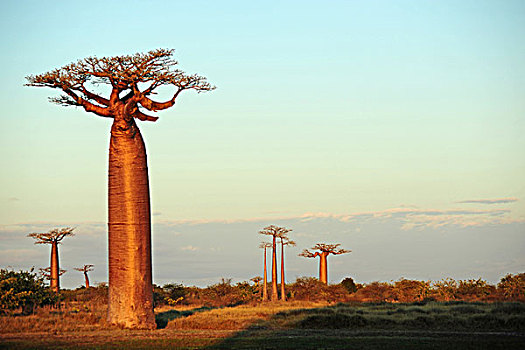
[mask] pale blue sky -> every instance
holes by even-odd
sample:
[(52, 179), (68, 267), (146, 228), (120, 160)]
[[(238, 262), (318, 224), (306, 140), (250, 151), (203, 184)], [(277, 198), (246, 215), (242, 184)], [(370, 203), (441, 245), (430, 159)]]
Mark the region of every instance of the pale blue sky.
[[(211, 221), (208, 231), (216, 220), (247, 221), (270, 224), (279, 218), (301, 218), (306, 212), (346, 215), (406, 208), (438, 212), (449, 219), (443, 226), (456, 233), (458, 227), (497, 227), (497, 232), (515, 231), (508, 244), (524, 248), (525, 194), (525, 21), (524, 1), (413, 1), (286, 1), (258, 3), (245, 1), (103, 1), (77, 2), (5, 1), (0, 4), (0, 78), (1, 125), (0, 224), (5, 235), (21, 225), (40, 223), (38, 229), (62, 223), (82, 227), (82, 223), (105, 223), (107, 160), (110, 121), (75, 109), (51, 105), (46, 99), (59, 91), (23, 87), (25, 75), (41, 73), (84, 57), (127, 54), (158, 48), (174, 48), (182, 70), (206, 76), (218, 89), (208, 94), (182, 94), (175, 108), (162, 112), (157, 123), (140, 123), (148, 151), (154, 221), (160, 225), (187, 220)], [(512, 198), (506, 204), (457, 203), (468, 200)], [(426, 214), (420, 235), (436, 216)], [(23, 237), (18, 246), (39, 250)], [(19, 267), (42, 264), (37, 260), (28, 260)], [(457, 273), (467, 275), (470, 268), (458, 266)], [(345, 243), (352, 249), (353, 236), (349, 234)], [(490, 240), (477, 243), (490, 248)], [(0, 249), (9, 250), (7, 239)], [(522, 261), (513, 270), (525, 268)]]

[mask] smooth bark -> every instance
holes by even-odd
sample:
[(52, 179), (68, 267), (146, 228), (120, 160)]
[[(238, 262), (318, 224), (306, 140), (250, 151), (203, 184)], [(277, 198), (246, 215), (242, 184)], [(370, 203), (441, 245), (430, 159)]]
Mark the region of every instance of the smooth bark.
[(320, 259), (319, 268), (319, 278), (320, 282), (327, 284), (328, 282), (327, 258), (329, 254), (328, 252), (321, 252), (319, 255)]
[(281, 300), (286, 301), (285, 286), (285, 279), (284, 260), (284, 244), (282, 236), (281, 238)]
[(264, 301), (268, 301), (267, 282), (267, 254), (266, 247), (264, 247), (264, 270), (263, 277), (264, 275), (263, 282), (263, 291), (262, 300)]
[(50, 270), (50, 286), (52, 291), (58, 293), (60, 289), (59, 274), (60, 274), (58, 250), (58, 242), (54, 240), (51, 244)]
[(89, 278), (88, 276), (88, 272), (86, 271), (84, 271), (85, 283), (86, 290), (88, 288), (90, 288)]
[(111, 135), (109, 155), (109, 191), (108, 198), (109, 202), (108, 225), (109, 247), (109, 291), (108, 322), (129, 328), (143, 328), (152, 329), (156, 327), (153, 309), (153, 302), (151, 253), (150, 201), (147, 162), (145, 147), (141, 134), (133, 118), (126, 118), (119, 116), (114, 119), (111, 131)]
[(272, 289), (271, 300), (278, 300), (278, 296), (277, 277), (277, 268), (276, 247), (276, 237), (274, 234), (273, 238), (272, 255)]

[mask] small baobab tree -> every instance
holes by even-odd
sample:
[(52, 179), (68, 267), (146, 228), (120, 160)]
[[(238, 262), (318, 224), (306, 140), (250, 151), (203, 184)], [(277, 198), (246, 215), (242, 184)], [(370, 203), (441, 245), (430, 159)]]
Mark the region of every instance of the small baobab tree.
[(78, 271), (83, 272), (85, 280), (85, 286), (86, 288), (90, 288), (89, 278), (88, 276), (88, 272), (93, 270), (93, 266), (95, 265), (90, 264), (86, 264), (82, 267), (78, 268), (73, 268)]
[(46, 233), (31, 233), (27, 236), (35, 239), (35, 244), (51, 244), (50, 270), (49, 272), (50, 286), (53, 291), (58, 293), (60, 289), (60, 283), (59, 279), (60, 275), (59, 259), (58, 246), (62, 240), (66, 237), (70, 236), (74, 236), (74, 228), (67, 227), (60, 229), (53, 229)]
[(309, 249), (304, 249), (302, 253), (299, 254), (299, 256), (310, 258), (320, 257), (319, 272), (319, 278), (320, 282), (327, 284), (328, 282), (328, 275), (327, 258), (330, 254), (337, 255), (351, 252), (350, 250), (342, 249), (343, 248), (337, 249), (341, 244), (331, 244), (317, 243), (312, 249), (317, 251), (313, 253), (308, 250)]
[(266, 242), (261, 242), (259, 246), (259, 248), (264, 249), (264, 263), (263, 280), (262, 301), (268, 301), (267, 282), (267, 248), (268, 248), (272, 247), (272, 243)]
[[(285, 301), (286, 299), (285, 284), (285, 277), (284, 258), (284, 248), (286, 245), (295, 246), (296, 244), (295, 242), (289, 239), (286, 233), (279, 235), (281, 246), (281, 300)], [(293, 230), (289, 230), (289, 232), (291, 231)]]
[(272, 289), (271, 300), (278, 300), (277, 273), (277, 267), (276, 244), (276, 239), (281, 235), (285, 235), (292, 230), (290, 230), (283, 227), (279, 227), (274, 225), (271, 225), (264, 228), (263, 230), (259, 231), (259, 234), (268, 235), (272, 236)]
[[(146, 113), (171, 108), (180, 94), (187, 90), (206, 92), (214, 89), (203, 76), (189, 75), (174, 67), (179, 63), (172, 58), (174, 49), (157, 49), (146, 53), (102, 58), (90, 57), (39, 75), (26, 77), (29, 86), (54, 88), (63, 91), (63, 95), (49, 100), (60, 105), (81, 107), (87, 112), (112, 120), (109, 152), (108, 177), (108, 256), (109, 287), (108, 322), (128, 328), (156, 329), (153, 308), (153, 293), (151, 259), (151, 216), (147, 159), (145, 145), (136, 120), (155, 122), (159, 118)], [(151, 98), (159, 88), (174, 88), (173, 96), (165, 101), (159, 102)], [(104, 95), (100, 86), (108, 86), (108, 94)]]

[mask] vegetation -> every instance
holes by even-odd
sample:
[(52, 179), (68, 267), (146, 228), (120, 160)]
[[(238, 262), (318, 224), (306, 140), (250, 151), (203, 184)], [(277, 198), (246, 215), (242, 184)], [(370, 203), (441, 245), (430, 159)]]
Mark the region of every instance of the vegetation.
[[(27, 77), (28, 86), (53, 88), (62, 91), (63, 95), (49, 100), (60, 105), (82, 107), (85, 111), (99, 116), (113, 119), (110, 140), (108, 176), (109, 300), (108, 318), (110, 322), (130, 328), (155, 328), (151, 263), (151, 217), (148, 172), (145, 145), (135, 119), (143, 121), (157, 121), (157, 116), (147, 115), (146, 111), (154, 112), (172, 107), (180, 93), (186, 90), (201, 92), (209, 91), (214, 89), (203, 76), (189, 75), (174, 67), (179, 63), (172, 59), (174, 50), (159, 49), (146, 53), (102, 58), (90, 57), (45, 73)], [(172, 87), (175, 91), (171, 98), (164, 102), (155, 101), (150, 98), (162, 87)], [(103, 96), (102, 92), (101, 85), (109, 86), (109, 96)]]
[[(373, 349), (379, 347), (419, 349), (461, 348), (484, 349), (519, 349), (524, 340), (525, 328), (525, 303), (521, 302), (524, 291), (518, 283), (523, 274), (505, 276), (496, 287), (479, 280), (425, 282), (402, 279), (391, 283), (375, 282), (364, 285), (356, 284), (349, 276), (339, 284), (327, 285), (311, 277), (303, 277), (286, 286), (288, 302), (260, 303), (260, 290), (257, 285), (244, 282), (233, 284), (230, 279), (223, 279), (218, 283), (204, 288), (188, 287), (175, 283), (155, 287), (156, 331), (122, 331), (106, 322), (108, 286), (104, 284), (89, 288), (82, 287), (75, 290), (61, 290), (60, 298), (43, 285), (42, 279), (32, 272), (17, 272), (1, 270), (2, 310), (5, 314), (0, 317), (0, 342), (7, 347), (20, 349), (45, 348), (85, 349), (90, 348), (127, 348), (131, 349), (152, 348), (166, 349), (177, 348), (247, 349), (268, 348), (298, 348), (312, 349), (322, 347), (349, 349)], [(25, 297), (40, 293), (44, 297), (32, 299), (29, 305), (40, 306), (23, 316)], [(3, 301), (14, 295), (20, 295), (20, 302), (8, 305)], [(509, 288), (517, 285), (519, 289), (509, 294)]]
[(57, 294), (52, 292), (44, 286), (43, 279), (35, 274), (32, 269), (29, 271), (23, 271), (17, 272), (5, 269), (0, 269), (0, 312), (4, 314), (11, 314), (18, 309), (22, 315), (32, 314), (36, 307), (40, 307), (56, 303), (59, 300)]

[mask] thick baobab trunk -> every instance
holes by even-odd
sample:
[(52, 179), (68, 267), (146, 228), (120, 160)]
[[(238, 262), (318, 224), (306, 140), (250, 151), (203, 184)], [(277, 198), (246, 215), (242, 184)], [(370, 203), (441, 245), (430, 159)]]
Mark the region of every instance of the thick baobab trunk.
[(108, 322), (128, 328), (138, 328), (151, 329), (156, 328), (153, 308), (151, 253), (150, 201), (147, 163), (145, 146), (139, 130), (133, 119), (116, 117), (112, 125), (109, 155), (108, 228), (109, 244), (109, 291)]
[(87, 271), (84, 271), (85, 283), (86, 290), (88, 288), (90, 288), (89, 280)]
[(278, 300), (278, 296), (277, 277), (277, 268), (276, 247), (276, 236), (273, 236), (272, 258), (272, 291), (271, 300)]
[(263, 282), (263, 287), (262, 300), (264, 301), (268, 301), (267, 282), (267, 255), (266, 248), (264, 248), (264, 268), (263, 277), (264, 275)]
[(321, 252), (323, 253), (319, 254), (320, 258), (319, 273), (319, 280), (323, 283), (327, 284), (328, 279), (327, 270), (327, 258), (328, 254), (325, 252)]
[(60, 288), (59, 277), (59, 273), (60, 269), (59, 267), (58, 246), (58, 242), (54, 241), (53, 241), (51, 245), (50, 271), (50, 284), (51, 290), (57, 293), (58, 293)]
[(285, 287), (285, 280), (284, 261), (284, 245), (282, 239), (281, 240), (281, 300), (285, 301), (286, 300)]

